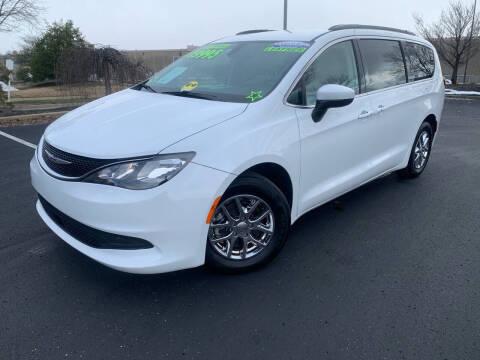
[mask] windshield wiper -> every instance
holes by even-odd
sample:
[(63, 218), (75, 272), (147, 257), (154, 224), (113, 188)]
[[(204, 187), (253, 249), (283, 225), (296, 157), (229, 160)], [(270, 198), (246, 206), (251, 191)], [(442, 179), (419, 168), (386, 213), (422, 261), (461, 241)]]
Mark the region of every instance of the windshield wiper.
[(192, 92), (186, 91), (164, 91), (166, 92), (161, 92), (161, 94), (173, 95), (175, 96), (188, 97), (202, 99), (210, 100), (214, 100), (218, 98), (217, 96), (206, 94)]
[(149, 85), (144, 82), (145, 83), (142, 83), (137, 86), (137, 90), (141, 90), (143, 88), (151, 92), (156, 93), (158, 92), (155, 90)]

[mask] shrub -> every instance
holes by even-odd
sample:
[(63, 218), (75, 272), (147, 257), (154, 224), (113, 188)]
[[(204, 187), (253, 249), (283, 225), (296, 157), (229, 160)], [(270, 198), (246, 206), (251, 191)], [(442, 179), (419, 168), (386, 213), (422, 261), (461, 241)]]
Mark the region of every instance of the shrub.
[(22, 81), (30, 81), (32, 76), (31, 76), (29, 68), (23, 66), (18, 69), (16, 73), (16, 79)]
[(1, 87), (0, 88), (0, 107), (4, 107), (13, 108), (13, 104), (8, 102), (7, 101), (7, 93), (3, 91)]

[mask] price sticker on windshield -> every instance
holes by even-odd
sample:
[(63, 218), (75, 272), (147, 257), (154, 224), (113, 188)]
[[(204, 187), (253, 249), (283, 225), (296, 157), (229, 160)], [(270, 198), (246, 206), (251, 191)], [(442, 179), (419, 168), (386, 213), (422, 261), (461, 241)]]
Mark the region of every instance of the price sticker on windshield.
[(306, 51), (310, 46), (310, 44), (306, 42), (305, 42), (283, 41), (285, 42), (279, 42), (275, 43), (270, 46), (267, 47), (263, 50), (266, 52), (289, 53), (302, 53)]
[(212, 45), (207, 45), (207, 46), (198, 50), (196, 50), (187, 55), (188, 58), (197, 59), (208, 59), (206, 60), (212, 59), (216, 57), (222, 53), (228, 48), (232, 45), (230, 44), (210, 44)]

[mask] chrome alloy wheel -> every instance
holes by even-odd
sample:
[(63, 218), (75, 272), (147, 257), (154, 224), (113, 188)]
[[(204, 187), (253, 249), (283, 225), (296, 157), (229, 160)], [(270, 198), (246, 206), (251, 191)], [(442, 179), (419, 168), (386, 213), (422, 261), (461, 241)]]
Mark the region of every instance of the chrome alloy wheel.
[(229, 198), (221, 203), (215, 210), (209, 229), (208, 240), (216, 251), (224, 257), (228, 259), (237, 260), (242, 260), (250, 258), (260, 253), (270, 242), (274, 234), (274, 229), (275, 221), (273, 212), (270, 207), (265, 201), (258, 197), (253, 195), (238, 195)]
[(415, 168), (418, 170), (423, 168), (428, 158), (430, 150), (430, 136), (427, 131), (423, 131), (419, 137), (415, 146), (414, 153), (414, 159), (413, 163)]

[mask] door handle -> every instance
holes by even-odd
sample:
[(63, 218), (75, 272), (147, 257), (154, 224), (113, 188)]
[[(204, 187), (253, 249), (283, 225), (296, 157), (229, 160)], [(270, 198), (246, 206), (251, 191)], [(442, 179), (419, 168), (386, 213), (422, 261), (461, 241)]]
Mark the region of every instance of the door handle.
[(358, 119), (362, 119), (367, 118), (373, 114), (371, 111), (364, 110), (359, 114)]

